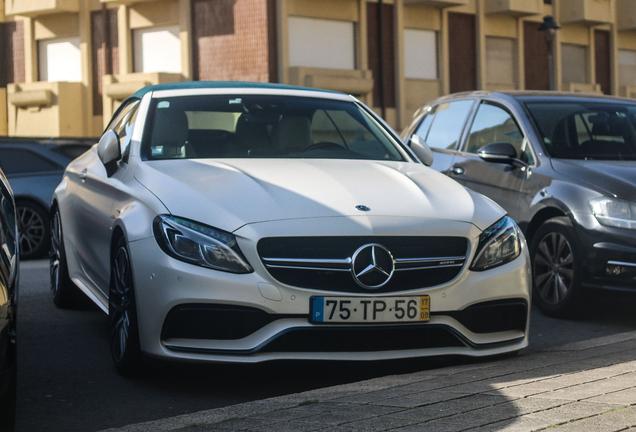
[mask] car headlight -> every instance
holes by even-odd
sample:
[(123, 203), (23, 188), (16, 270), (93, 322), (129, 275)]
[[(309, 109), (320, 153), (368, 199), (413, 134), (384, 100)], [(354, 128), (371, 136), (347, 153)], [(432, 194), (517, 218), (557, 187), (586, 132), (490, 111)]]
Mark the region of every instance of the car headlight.
[(153, 230), (157, 241), (162, 250), (172, 257), (190, 263), (217, 270), (235, 273), (249, 273), (253, 270), (238, 248), (235, 236), (233, 234), (177, 217), (161, 215), (155, 218), (153, 222)]
[(633, 203), (618, 199), (606, 197), (602, 197), (590, 201), (589, 205), (594, 215), (599, 223), (606, 226), (632, 229), (636, 229), (636, 203)]
[(507, 216), (505, 216), (487, 229), (480, 236), (476, 254), (470, 269), (474, 271), (483, 271), (510, 262), (519, 256), (521, 252), (521, 233), (514, 220)]

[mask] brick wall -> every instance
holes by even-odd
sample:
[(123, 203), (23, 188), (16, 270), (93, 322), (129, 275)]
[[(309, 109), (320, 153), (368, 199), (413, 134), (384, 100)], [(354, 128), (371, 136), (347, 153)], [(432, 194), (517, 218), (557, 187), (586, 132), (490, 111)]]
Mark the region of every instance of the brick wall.
[(192, 0), (193, 69), (195, 80), (223, 80), (269, 82), (268, 24), (268, 9), (267, 0)]

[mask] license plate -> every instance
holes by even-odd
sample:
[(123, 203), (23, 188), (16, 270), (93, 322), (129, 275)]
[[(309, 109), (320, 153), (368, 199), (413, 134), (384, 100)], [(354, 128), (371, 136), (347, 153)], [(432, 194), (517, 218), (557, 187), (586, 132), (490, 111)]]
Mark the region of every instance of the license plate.
[(315, 323), (385, 323), (408, 322), (424, 322), (430, 320), (430, 296), (402, 296), (398, 297), (367, 298), (363, 297), (311, 297), (311, 321)]

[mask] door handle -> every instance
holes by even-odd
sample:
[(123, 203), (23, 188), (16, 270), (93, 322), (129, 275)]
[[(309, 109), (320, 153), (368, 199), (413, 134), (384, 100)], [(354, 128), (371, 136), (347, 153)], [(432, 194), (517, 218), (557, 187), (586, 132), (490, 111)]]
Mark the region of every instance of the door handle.
[(451, 172), (456, 175), (462, 175), (465, 173), (465, 169), (463, 167), (455, 166), (453, 168), (452, 166)]
[(86, 168), (79, 173), (78, 172), (78, 177), (83, 181), (85, 181), (88, 176), (87, 174), (87, 170)]

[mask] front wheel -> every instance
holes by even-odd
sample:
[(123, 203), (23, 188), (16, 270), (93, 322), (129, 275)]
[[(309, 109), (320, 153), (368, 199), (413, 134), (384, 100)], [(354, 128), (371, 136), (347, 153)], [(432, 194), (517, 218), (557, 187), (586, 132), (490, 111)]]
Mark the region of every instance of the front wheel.
[(51, 235), (50, 242), (51, 246), (50, 251), (50, 286), (53, 303), (59, 308), (70, 308), (77, 305), (80, 297), (80, 292), (69, 277), (67, 262), (63, 242), (63, 235), (59, 210), (57, 207), (54, 211), (50, 221), (50, 231)]
[(112, 256), (109, 295), (109, 335), (112, 359), (117, 372), (121, 375), (126, 376), (136, 375), (143, 369), (144, 361), (140, 347), (135, 296), (130, 256), (123, 236), (117, 243)]
[(580, 250), (575, 232), (571, 222), (567, 217), (557, 217), (548, 220), (541, 226), (533, 238), (530, 248), (532, 260), (533, 286), (534, 291), (533, 298), (538, 308), (546, 315), (561, 318), (568, 318), (576, 315), (582, 294), (582, 266)]

